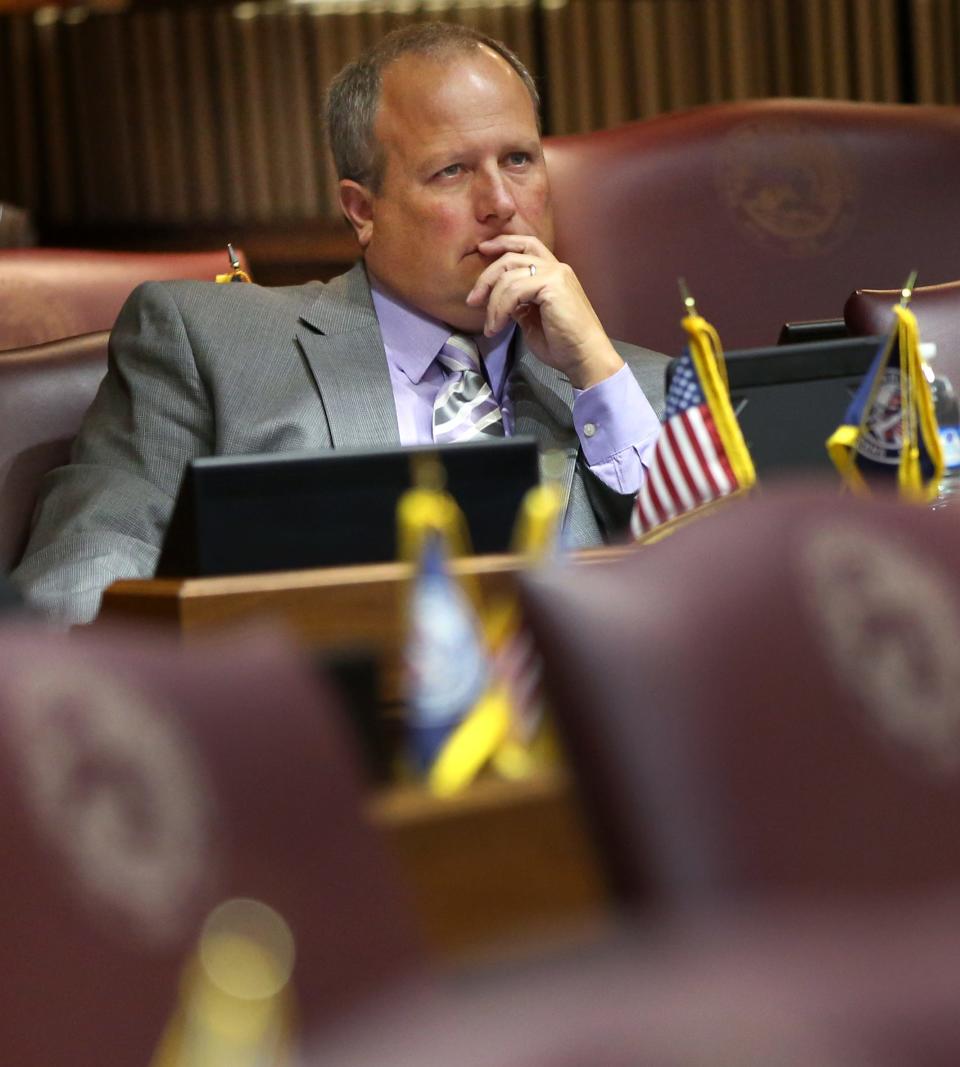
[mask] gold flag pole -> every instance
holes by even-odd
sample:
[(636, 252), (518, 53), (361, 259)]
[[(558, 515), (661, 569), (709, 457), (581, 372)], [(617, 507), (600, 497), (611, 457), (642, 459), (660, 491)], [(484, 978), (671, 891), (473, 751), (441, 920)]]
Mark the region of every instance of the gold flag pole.
[(698, 314), (695, 301), (683, 277), (678, 277), (678, 285), (681, 295), (682, 302), (687, 314), (696, 316)]
[[(919, 470), (919, 442), (913, 382), (909, 366), (909, 355), (904, 344), (899, 344), (901, 403), (901, 440), (902, 456), (901, 467), (906, 463), (913, 463)], [(911, 301), (918, 274), (917, 270), (912, 270), (902, 289), (899, 304), (900, 311), (906, 311)], [(898, 337), (902, 334), (902, 315), (895, 314), (895, 327)]]
[[(878, 373), (874, 377), (868, 397), (862, 413), (858, 434), (863, 435), (866, 430), (867, 418), (874, 405), (882, 380), (882, 375)], [(917, 270), (912, 270), (902, 288), (899, 304), (900, 308), (906, 308), (910, 302), (918, 274)], [(888, 334), (881, 363), (881, 369), (887, 368), (894, 341), (898, 334), (898, 324), (895, 320), (893, 327)], [(901, 391), (903, 386), (901, 381)]]
[(215, 279), (217, 283), (251, 283), (252, 280), (248, 273), (243, 270), (238, 256), (232, 244), (228, 242), (227, 247), (227, 252), (231, 270), (226, 273), (217, 275)]
[(687, 313), (681, 323), (689, 338), (691, 355), (701, 387), (711, 411), (734, 475), (741, 490), (748, 490), (756, 481), (755, 469), (730, 401), (728, 376), (722, 346), (717, 331), (699, 312), (684, 278), (680, 277), (678, 283), (684, 308)]

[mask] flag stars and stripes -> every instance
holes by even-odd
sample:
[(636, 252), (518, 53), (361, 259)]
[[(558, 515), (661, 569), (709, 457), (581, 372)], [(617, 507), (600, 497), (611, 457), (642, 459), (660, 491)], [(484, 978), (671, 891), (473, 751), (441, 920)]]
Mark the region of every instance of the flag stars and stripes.
[(664, 425), (656, 445), (646, 479), (639, 493), (632, 520), (633, 534), (639, 537), (667, 521), (711, 501), (727, 495), (739, 487), (690, 356), (686, 355), (679, 361), (668, 392)]

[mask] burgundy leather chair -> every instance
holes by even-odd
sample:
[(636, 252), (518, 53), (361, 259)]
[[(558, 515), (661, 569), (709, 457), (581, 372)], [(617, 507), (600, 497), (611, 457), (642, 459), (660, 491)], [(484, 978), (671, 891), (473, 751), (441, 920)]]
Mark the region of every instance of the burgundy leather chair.
[(699, 902), (789, 892), (823, 895), (903, 891), (960, 880), (960, 659), (960, 570), (957, 566), (960, 520), (954, 512), (933, 512), (889, 498), (857, 499), (825, 488), (767, 490), (680, 529), (670, 538), (609, 564), (560, 568), (523, 582), (533, 631), (541, 647), (547, 683), (615, 887), (629, 904), (688, 907)]
[(3, 353), (0, 357), (0, 572), (12, 569), (22, 553), (42, 478), (48, 471), (67, 462), (74, 437), (106, 371), (108, 332), (104, 331)]
[[(910, 305), (917, 318), (922, 341), (937, 344), (937, 355), (932, 364), (934, 370), (945, 375), (956, 388), (960, 387), (960, 280), (939, 285), (919, 286), (914, 289)], [(900, 300), (900, 289), (859, 289), (850, 295), (844, 306), (844, 319), (848, 329), (853, 335), (864, 336), (888, 333), (892, 327), (893, 317), (892, 306)]]
[(189, 279), (210, 280), (230, 269), (226, 250), (209, 252), (117, 252), (43, 248), (0, 250), (0, 351), (111, 328), (125, 299), (138, 284), (147, 280)]
[(0, 629), (0, 875), (3, 887), (0, 944), (0, 1041), (5, 1061), (22, 1067), (147, 1065), (180, 998), (180, 979), (205, 917), (222, 901), (243, 896), (262, 902), (281, 915), (293, 933), (296, 955), (292, 979), (297, 1030), (320, 1028), (401, 980), (414, 980), (421, 966), (420, 948), (395, 871), (362, 812), (363, 795), (333, 695), (299, 655), (271, 635), (247, 632), (186, 648), (160, 634), (94, 631), (65, 635), (11, 623)]
[(835, 909), (750, 909), (749, 915), (722, 913), (618, 936), (606, 943), (507, 968), (489, 968), (481, 975), (430, 996), (397, 997), (387, 1010), (364, 1014), (314, 1042), (301, 1067), (450, 1067), (666, 1067), (903, 1067), (954, 1067), (960, 1055), (960, 1002), (958, 966), (960, 907), (954, 897), (924, 897), (869, 906), (863, 903)]
[(775, 343), (783, 322), (840, 317), (845, 299), (854, 287), (898, 288), (914, 267), (925, 282), (936, 283), (960, 278), (960, 249), (952, 236), (960, 224), (960, 203), (950, 177), (960, 166), (960, 111), (951, 107), (888, 105), (817, 100), (769, 100), (698, 107), (605, 131), (547, 139), (546, 151), (556, 213), (558, 254), (573, 266), (610, 334), (674, 355), (683, 345), (677, 277), (684, 276), (703, 314), (716, 326), (727, 349)]

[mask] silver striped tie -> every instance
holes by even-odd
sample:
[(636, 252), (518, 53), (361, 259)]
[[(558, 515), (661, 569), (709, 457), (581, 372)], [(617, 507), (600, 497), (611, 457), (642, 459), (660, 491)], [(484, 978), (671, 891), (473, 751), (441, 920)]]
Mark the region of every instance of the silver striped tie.
[(466, 336), (454, 334), (446, 342), (437, 358), (448, 374), (435, 400), (433, 414), (434, 443), (446, 443), (469, 440), (484, 436), (504, 436), (502, 413), (481, 370), (479, 352), (475, 343)]

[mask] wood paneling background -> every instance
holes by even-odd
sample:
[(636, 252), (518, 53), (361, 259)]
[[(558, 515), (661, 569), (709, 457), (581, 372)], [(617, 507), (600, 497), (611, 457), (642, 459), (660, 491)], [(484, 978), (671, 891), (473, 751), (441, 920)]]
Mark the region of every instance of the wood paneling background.
[(315, 0), (309, 3), (245, 0), (230, 7), (212, 4), (140, 5), (118, 10), (42, 7), (33, 12), (0, 15), (0, 198), (31, 208), (45, 238), (157, 230), (180, 236), (218, 226), (295, 231), (304, 222), (332, 227), (337, 215), (318, 117), (325, 86), (336, 69), (389, 29), (416, 19), (443, 18), (474, 24), (512, 45), (538, 77), (544, 94), (544, 128), (555, 133), (589, 130), (708, 102), (765, 96), (813, 96), (886, 101), (957, 102), (960, 75), (960, 0)]

